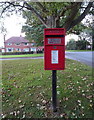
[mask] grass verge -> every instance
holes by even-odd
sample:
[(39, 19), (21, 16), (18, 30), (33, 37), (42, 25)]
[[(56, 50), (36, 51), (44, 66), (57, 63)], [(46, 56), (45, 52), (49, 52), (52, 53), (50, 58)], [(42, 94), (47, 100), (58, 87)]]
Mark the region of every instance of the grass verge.
[(44, 71), (43, 65), (43, 61), (44, 60), (41, 59), (37, 60), (19, 60), (11, 61), (13, 60), (7, 61), (3, 61), (2, 64), (2, 113), (2, 117), (5, 118), (52, 118), (56, 117), (61, 118), (92, 118), (93, 114), (93, 87), (92, 72), (92, 68), (86, 65), (79, 63), (79, 62), (67, 59), (66, 62), (66, 69), (63, 71), (57, 71), (57, 85), (58, 111), (58, 115), (53, 114), (51, 107), (51, 71)]
[(0, 55), (0, 58), (11, 58), (24, 57), (40, 57), (44, 55), (42, 54), (27, 54), (23, 55)]
[(86, 52), (91, 51), (92, 53), (92, 50), (66, 50), (66, 52)]

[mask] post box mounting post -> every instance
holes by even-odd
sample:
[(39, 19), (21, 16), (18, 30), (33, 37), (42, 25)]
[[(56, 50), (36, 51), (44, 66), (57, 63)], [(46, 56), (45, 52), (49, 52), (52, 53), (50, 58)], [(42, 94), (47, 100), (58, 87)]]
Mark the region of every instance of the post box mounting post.
[(52, 70), (52, 102), (53, 112), (57, 112), (57, 92), (56, 88), (57, 84), (56, 72), (58, 72), (56, 70)]

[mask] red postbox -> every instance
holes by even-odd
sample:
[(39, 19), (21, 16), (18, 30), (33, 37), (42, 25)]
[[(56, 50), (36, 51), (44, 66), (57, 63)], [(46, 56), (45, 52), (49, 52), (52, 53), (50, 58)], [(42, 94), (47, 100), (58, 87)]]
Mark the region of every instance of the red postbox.
[(44, 66), (45, 70), (64, 70), (65, 66), (65, 29), (63, 28), (47, 28), (45, 29), (44, 30), (44, 47), (45, 45), (44, 50)]

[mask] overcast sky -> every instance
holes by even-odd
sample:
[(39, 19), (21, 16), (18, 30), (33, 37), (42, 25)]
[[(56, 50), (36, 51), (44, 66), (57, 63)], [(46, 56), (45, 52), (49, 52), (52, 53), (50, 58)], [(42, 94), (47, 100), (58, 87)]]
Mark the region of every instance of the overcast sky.
[[(22, 24), (23, 26), (25, 21), (19, 14), (19, 16), (14, 14), (14, 15), (9, 16), (11, 17), (5, 17), (4, 22), (4, 27), (6, 28), (7, 32), (6, 39), (7, 39), (13, 36), (20, 36), (20, 35), (24, 36), (25, 35), (21, 33)], [(3, 35), (4, 34), (0, 33), (0, 47), (3, 46), (4, 38), (3, 40)]]

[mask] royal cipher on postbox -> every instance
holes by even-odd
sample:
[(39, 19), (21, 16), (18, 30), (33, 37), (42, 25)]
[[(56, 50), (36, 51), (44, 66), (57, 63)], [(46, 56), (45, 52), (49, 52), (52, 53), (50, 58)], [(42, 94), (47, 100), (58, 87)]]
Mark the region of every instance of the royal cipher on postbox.
[(47, 70), (64, 70), (65, 66), (65, 29), (63, 28), (48, 28), (44, 29), (44, 69)]

